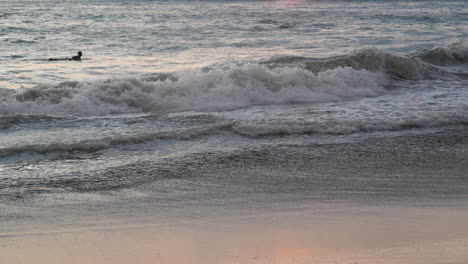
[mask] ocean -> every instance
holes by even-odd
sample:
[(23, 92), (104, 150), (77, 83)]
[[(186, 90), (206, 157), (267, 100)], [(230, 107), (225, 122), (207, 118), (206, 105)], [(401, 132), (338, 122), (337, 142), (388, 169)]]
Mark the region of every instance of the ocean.
[[(27, 234), (49, 234), (62, 229), (93, 227), (118, 223), (132, 225), (151, 222), (153, 218), (166, 217), (161, 222), (226, 210), (268, 211), (272, 208), (322, 203), (397, 204), (464, 202), (468, 198), (467, 157), (468, 129), (468, 1), (304, 1), (298, 0), (268, 1), (38, 0), (0, 1), (0, 239)], [(79, 50), (83, 52), (82, 61), (69, 61)], [(48, 58), (64, 58), (52, 62)]]

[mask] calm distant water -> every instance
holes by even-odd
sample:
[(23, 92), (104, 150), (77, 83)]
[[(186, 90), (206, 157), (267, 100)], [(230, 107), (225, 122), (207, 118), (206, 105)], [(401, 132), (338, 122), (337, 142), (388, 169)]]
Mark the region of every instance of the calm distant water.
[[(14, 1), (0, 0), (0, 202), (17, 204), (38, 199), (39, 203), (64, 202), (64, 197), (72, 197), (70, 201), (89, 201), (87, 194), (126, 190), (152, 184), (162, 189), (161, 199), (171, 199), (172, 191), (184, 194), (180, 188), (186, 184), (187, 169), (208, 163), (212, 166), (228, 166), (230, 159), (251, 161), (257, 150), (285, 145), (298, 148), (311, 144), (350, 142), (372, 135), (390, 136), (397, 134), (443, 132), (450, 129), (466, 129), (468, 124), (468, 5), (466, 1), (126, 1)], [(70, 57), (83, 50), (83, 61), (48, 61), (49, 57), (60, 58)], [(261, 164), (274, 171), (280, 164)], [(198, 184), (205, 179), (202, 172), (197, 178)], [(256, 184), (254, 175), (248, 184)]]

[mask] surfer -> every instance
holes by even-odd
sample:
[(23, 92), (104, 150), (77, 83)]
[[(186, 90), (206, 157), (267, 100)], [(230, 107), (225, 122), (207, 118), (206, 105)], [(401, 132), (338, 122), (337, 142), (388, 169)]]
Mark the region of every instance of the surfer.
[(80, 51), (79, 50), (78, 55), (72, 56), (72, 58), (68, 60), (82, 61), (81, 60), (82, 52)]
[(78, 55), (73, 56), (70, 58), (51, 58), (47, 59), (50, 61), (65, 60), (81, 61), (82, 53), (80, 50), (78, 53)]

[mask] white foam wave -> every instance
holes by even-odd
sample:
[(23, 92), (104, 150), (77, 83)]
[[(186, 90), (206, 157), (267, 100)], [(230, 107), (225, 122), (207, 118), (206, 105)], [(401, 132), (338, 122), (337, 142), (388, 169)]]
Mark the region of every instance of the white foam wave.
[(318, 73), (314, 73), (305, 69), (286, 67), (270, 69), (262, 65), (254, 64), (247, 64), (240, 66), (235, 66), (228, 69), (216, 69), (208, 72), (196, 71), (188, 71), (177, 74), (174, 78), (154, 79), (139, 79), (135, 78), (88, 82), (68, 82), (57, 85), (44, 85), (21, 91), (13, 95), (9, 94), (0, 99), (0, 115), (41, 115), (64, 116), (70, 115), (85, 116), (103, 115), (117, 113), (158, 112), (175, 112), (191, 110), (198, 111), (219, 111), (255, 105), (306, 102), (317, 102), (345, 100), (363, 97), (376, 96), (384, 92), (387, 81), (385, 74), (340, 67)]

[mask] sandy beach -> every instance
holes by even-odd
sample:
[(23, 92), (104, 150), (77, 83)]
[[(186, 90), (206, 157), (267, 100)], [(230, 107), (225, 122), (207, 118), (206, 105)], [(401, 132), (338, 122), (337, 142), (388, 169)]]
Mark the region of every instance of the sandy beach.
[[(161, 195), (161, 190), (173, 184), (170, 179), (130, 189), (126, 198), (117, 200), (112, 192), (58, 200), (33, 211), (35, 201), (17, 207), (2, 219), (0, 243), (0, 262), (52, 264), (59, 263), (209, 263), (304, 263), (445, 264), (463, 264), (468, 260), (468, 210), (466, 201), (466, 167), (467, 133), (465, 129), (455, 129), (450, 131), (420, 134), (411, 132), (390, 137), (371, 136), (353, 142), (330, 144), (318, 144), (300, 147), (282, 146), (278, 156), (276, 150), (254, 150), (252, 156), (242, 160), (243, 167), (236, 163), (234, 156), (223, 157), (230, 160), (230, 164), (212, 160), (215, 167), (206, 162), (190, 168), (201, 173), (212, 172), (212, 177), (189, 177), (177, 180), (179, 189)], [(257, 167), (267, 161), (279, 164), (277, 169), (267, 171)], [(221, 173), (239, 175), (236, 179), (216, 176)], [(286, 171), (293, 180), (280, 177)], [(229, 179), (230, 189), (226, 190), (225, 179)], [(248, 176), (256, 174), (255, 182)]]

